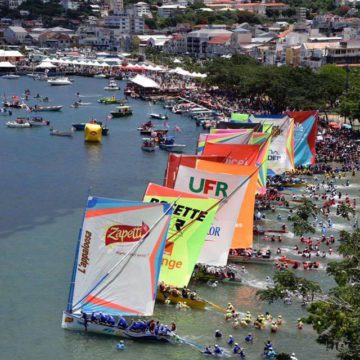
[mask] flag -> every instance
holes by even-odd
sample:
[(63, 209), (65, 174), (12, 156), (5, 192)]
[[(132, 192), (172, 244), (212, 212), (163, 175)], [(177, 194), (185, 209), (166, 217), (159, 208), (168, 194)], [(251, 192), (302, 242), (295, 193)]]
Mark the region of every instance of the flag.
[(182, 130), (177, 124), (174, 129), (176, 133), (177, 132), (181, 132)]

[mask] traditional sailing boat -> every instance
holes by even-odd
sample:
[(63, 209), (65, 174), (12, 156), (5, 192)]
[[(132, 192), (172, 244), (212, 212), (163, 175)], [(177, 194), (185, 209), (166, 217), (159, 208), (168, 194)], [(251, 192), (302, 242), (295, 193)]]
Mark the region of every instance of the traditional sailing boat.
[[(63, 312), (62, 327), (71, 330), (80, 330), (135, 339), (175, 342), (179, 342), (179, 337), (171, 331), (155, 332), (141, 326), (133, 326), (134, 324), (143, 325), (147, 323), (141, 321), (133, 323), (129, 326), (123, 326), (120, 321), (125, 316), (138, 317), (152, 315), (154, 307), (159, 275), (167, 234), (172, 212), (172, 206), (168, 204), (152, 204), (93, 197), (89, 197), (86, 208), (82, 228), (79, 234), (69, 294), (67, 309)], [(106, 317), (112, 321), (97, 320), (96, 313)]]

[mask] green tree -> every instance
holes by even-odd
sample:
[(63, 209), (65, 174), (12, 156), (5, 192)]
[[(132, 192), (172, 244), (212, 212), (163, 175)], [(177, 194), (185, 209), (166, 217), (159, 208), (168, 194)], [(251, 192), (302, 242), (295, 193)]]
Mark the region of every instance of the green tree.
[(340, 114), (345, 117), (349, 119), (352, 125), (356, 120), (360, 122), (360, 101), (359, 97), (360, 89), (360, 71), (357, 69), (347, 69), (347, 87), (346, 91), (342, 97), (341, 95), (340, 102)]
[(321, 92), (324, 102), (321, 110), (323, 110), (327, 115), (326, 111), (336, 108), (338, 103), (341, 96), (344, 92), (346, 84), (346, 74), (345, 70), (334, 65), (324, 65), (319, 71), (319, 92)]
[(293, 223), (294, 234), (298, 236), (302, 236), (307, 233), (315, 233), (315, 228), (311, 225), (309, 221), (310, 217), (315, 218), (319, 211), (316, 205), (310, 200), (304, 197), (303, 196), (301, 205), (297, 209), (295, 215), (293, 215), (291, 219)]

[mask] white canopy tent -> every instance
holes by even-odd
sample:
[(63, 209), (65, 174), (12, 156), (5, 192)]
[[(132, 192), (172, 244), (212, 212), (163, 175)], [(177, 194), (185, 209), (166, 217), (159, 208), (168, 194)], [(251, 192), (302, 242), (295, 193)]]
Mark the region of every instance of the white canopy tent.
[(46, 61), (41, 62), (38, 66), (37, 64), (36, 69), (51, 69), (56, 68), (56, 66), (52, 64), (53, 63)]
[(160, 85), (153, 80), (149, 78), (142, 75), (136, 75), (134, 78), (130, 79), (131, 82), (141, 87), (146, 88), (160, 88)]
[(7, 61), (3, 61), (5, 62), (0, 62), (0, 68), (16, 68), (16, 66)]

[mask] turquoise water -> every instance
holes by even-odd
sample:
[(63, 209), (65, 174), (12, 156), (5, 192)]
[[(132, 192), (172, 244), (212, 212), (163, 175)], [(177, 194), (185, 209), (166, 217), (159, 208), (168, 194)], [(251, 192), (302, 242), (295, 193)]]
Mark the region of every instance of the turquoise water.
[[(84, 144), (82, 132), (75, 133), (73, 138), (50, 137), (48, 127), (28, 129), (8, 129), (4, 125), (10, 118), (0, 116), (0, 135), (0, 174), (2, 209), (0, 219), (1, 329), (0, 339), (1, 359), (92, 359), (120, 357), (124, 359), (146, 359), (151, 357), (161, 359), (200, 359), (204, 356), (192, 347), (126, 342), (127, 349), (119, 354), (115, 349), (116, 339), (100, 336), (65, 331), (60, 327), (62, 311), (66, 304), (77, 235), (81, 223), (83, 209), (88, 193), (109, 197), (140, 200), (148, 182), (162, 183), (167, 156), (166, 152), (145, 153), (140, 150), (141, 138), (136, 129), (138, 125), (147, 120), (150, 112), (164, 112), (160, 105), (153, 105), (137, 100), (128, 100), (134, 111), (133, 117), (112, 120), (109, 124), (110, 136), (104, 137), (101, 145)], [(256, 289), (266, 286), (265, 277), (273, 273), (272, 267), (251, 265), (246, 267), (249, 273), (244, 276), (244, 286), (219, 285), (216, 289), (203, 285), (194, 285), (200, 295), (213, 302), (224, 306), (230, 301), (241, 311), (251, 311), (253, 315), (267, 311), (274, 315), (283, 314), (286, 323), (272, 336), (269, 329), (262, 331), (249, 330), (255, 334), (255, 344), (246, 347), (247, 359), (260, 359), (264, 341), (271, 338), (277, 351), (295, 352), (299, 359), (308, 359), (316, 353), (316, 359), (334, 359), (335, 355), (315, 343), (316, 334), (308, 327), (301, 331), (296, 330), (296, 319), (304, 314), (303, 309), (296, 305), (289, 306), (279, 303), (270, 305), (258, 302), (255, 297)], [(41, 113), (56, 129), (69, 130), (72, 123), (91, 119), (104, 120), (114, 106), (97, 104), (96, 100), (102, 96), (111, 94), (102, 90), (107, 80), (84, 78), (76, 78), (73, 85), (66, 87), (51, 87), (44, 83), (24, 77), (16, 81), (0, 79), (0, 93), (8, 96), (23, 94), (28, 87), (34, 96), (38, 93), (51, 99), (50, 105), (64, 105), (62, 113)], [(154, 318), (160, 318), (163, 323), (176, 320), (179, 334), (199, 344), (214, 344), (213, 332), (219, 327), (226, 336), (231, 333), (242, 346), (249, 329), (233, 330), (230, 323), (225, 323), (223, 315), (215, 311), (177, 310), (172, 306), (156, 305)], [(177, 142), (187, 144), (187, 153), (194, 153), (198, 130), (189, 118), (171, 114), (169, 121), (172, 129), (177, 124), (184, 130), (177, 136)], [(319, 279), (325, 288), (333, 285), (323, 271), (300, 273), (312, 279)], [(92, 103), (77, 109), (69, 108), (79, 91), (83, 101)], [(295, 241), (290, 235), (281, 245), (290, 251)], [(280, 227), (269, 213), (269, 228)], [(22, 110), (14, 110), (13, 117), (27, 114)], [(359, 189), (351, 185), (348, 193), (358, 193)], [(338, 220), (334, 219), (337, 232), (343, 225)], [(278, 243), (269, 245), (276, 249)], [(122, 91), (116, 94), (122, 98)], [(30, 105), (37, 103), (29, 100)], [(225, 340), (219, 344), (225, 346)], [(126, 83), (121, 82), (122, 89)]]

